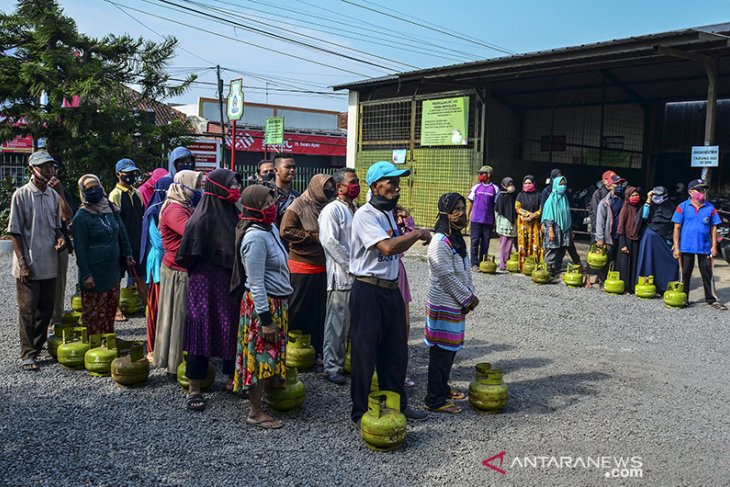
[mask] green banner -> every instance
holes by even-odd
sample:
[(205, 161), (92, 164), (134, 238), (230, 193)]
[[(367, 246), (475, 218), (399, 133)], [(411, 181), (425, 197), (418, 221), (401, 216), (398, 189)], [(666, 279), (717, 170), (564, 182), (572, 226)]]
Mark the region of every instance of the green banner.
[(265, 145), (279, 145), (283, 144), (284, 134), (284, 117), (271, 117), (266, 119), (265, 130)]
[(429, 100), (423, 100), (422, 105), (421, 133), (420, 146), (449, 146), (468, 145), (469, 97), (463, 97)]

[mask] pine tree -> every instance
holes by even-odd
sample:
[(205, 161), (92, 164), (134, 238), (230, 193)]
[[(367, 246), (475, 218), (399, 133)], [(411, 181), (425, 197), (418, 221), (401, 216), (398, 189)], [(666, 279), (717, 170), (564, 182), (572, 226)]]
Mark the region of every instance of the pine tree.
[[(166, 69), (177, 47), (177, 39), (170, 37), (159, 43), (129, 36), (109, 34), (101, 38), (94, 38), (78, 32), (75, 21), (66, 16), (56, 0), (19, 0), (14, 13), (0, 14), (0, 140), (9, 140), (19, 135), (32, 135), (35, 141), (45, 138), (48, 151), (66, 165), (69, 187), (83, 173), (99, 174), (107, 184), (114, 180), (114, 163), (122, 157), (132, 157), (140, 167), (149, 168), (161, 165), (168, 150), (190, 133), (190, 128), (185, 122), (174, 122), (166, 126), (156, 126), (130, 104), (129, 86), (135, 86), (140, 93), (140, 101), (162, 100), (183, 94), (195, 78), (191, 76), (181, 83), (172, 85)], [(61, 108), (64, 100), (71, 100), (79, 95), (80, 105), (75, 108)]]

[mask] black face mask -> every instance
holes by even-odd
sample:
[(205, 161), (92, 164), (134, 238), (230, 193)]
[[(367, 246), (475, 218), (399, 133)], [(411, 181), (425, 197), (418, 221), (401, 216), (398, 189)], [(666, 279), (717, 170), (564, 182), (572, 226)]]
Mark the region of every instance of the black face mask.
[(262, 182), (266, 183), (274, 181), (276, 176), (275, 173), (276, 172), (271, 172), (264, 174), (261, 178)]
[(336, 189), (324, 188), (324, 194), (328, 201), (330, 201), (334, 199), (336, 195)]
[(384, 197), (379, 195), (375, 196), (375, 195), (371, 198), (369, 203), (377, 209), (384, 212), (391, 211), (396, 207), (399, 198), (399, 194), (392, 199), (387, 199)]
[(137, 176), (136, 176), (132, 174), (123, 174), (120, 178), (123, 182), (129, 185), (134, 185), (137, 181)]

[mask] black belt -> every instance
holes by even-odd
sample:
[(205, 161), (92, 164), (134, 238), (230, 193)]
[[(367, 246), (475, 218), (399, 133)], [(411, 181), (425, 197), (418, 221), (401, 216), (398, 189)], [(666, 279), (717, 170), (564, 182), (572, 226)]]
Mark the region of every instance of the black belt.
[(398, 284), (397, 280), (392, 281), (370, 276), (359, 276), (355, 279), (364, 283), (376, 286), (381, 288), (393, 290), (398, 288)]

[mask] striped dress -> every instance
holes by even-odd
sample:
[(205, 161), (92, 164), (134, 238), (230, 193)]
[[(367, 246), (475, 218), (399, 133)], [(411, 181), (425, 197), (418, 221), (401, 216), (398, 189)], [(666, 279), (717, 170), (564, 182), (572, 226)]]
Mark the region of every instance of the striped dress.
[(472, 301), (474, 288), (470, 268), (470, 260), (468, 255), (463, 258), (457, 253), (446, 235), (437, 232), (429, 245), (428, 252), (429, 278), (429, 287), (426, 306), (426, 322), (424, 342), (429, 346), (437, 345), (445, 350), (457, 351), (463, 348), (465, 325), (465, 316), (461, 310)]

